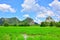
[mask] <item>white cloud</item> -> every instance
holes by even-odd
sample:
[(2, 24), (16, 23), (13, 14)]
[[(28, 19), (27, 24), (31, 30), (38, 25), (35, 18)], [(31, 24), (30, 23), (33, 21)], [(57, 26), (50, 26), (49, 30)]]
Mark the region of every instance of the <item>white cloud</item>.
[(48, 5), (51, 6), (59, 5), (60, 3), (58, 0), (54, 0), (53, 2)]
[(40, 18), (45, 18), (47, 16), (45, 14), (41, 13), (42, 14), (37, 14), (37, 17)]
[(35, 4), (35, 0), (24, 0), (24, 3), (21, 5), (23, 9), (21, 11), (31, 10), (31, 9)]
[(21, 10), (22, 12), (27, 11), (34, 11), (35, 12), (46, 11), (46, 8), (42, 6), (39, 5), (36, 1), (37, 0), (24, 0), (24, 3), (21, 5), (23, 9)]
[(23, 17), (25, 18), (30, 17), (29, 14), (24, 14)]
[[(39, 18), (44, 18), (48, 16), (56, 16), (55, 12), (51, 10), (50, 10), (47, 8), (46, 7), (42, 6), (37, 3), (36, 0), (24, 0), (23, 4), (21, 5), (23, 9), (21, 10), (22, 12), (26, 12), (27, 11), (28, 12), (28, 11), (33, 11), (34, 12), (38, 15), (36, 15), (36, 20), (35, 21), (39, 23), (42, 21)], [(53, 7), (55, 10), (58, 10), (59, 9), (60, 10), (60, 6), (59, 5), (60, 5), (60, 2), (58, 0), (54, 0), (55, 1), (49, 4), (49, 6)], [(57, 6), (58, 6), (58, 7)], [(57, 8), (56, 7), (57, 7)]]
[(6, 12), (10, 11), (11, 12), (16, 12), (16, 10), (9, 5), (7, 4), (0, 4), (0, 11)]
[(37, 16), (39, 18), (45, 18), (47, 16), (55, 16), (55, 13), (53, 11), (49, 10), (46, 10), (48, 11), (38, 13)]
[(37, 12), (37, 17), (46, 17), (46, 15), (51, 16), (51, 15), (54, 16), (54, 15), (53, 11), (49, 10), (43, 6), (41, 6), (35, 1), (37, 0), (25, 0), (23, 4), (22, 3), (22, 8), (24, 8), (20, 11), (24, 12), (22, 11), (31, 11), (31, 10), (35, 12), (36, 14)]
[(48, 5), (50, 6), (55, 10), (60, 13), (60, 4), (59, 0), (54, 0), (53, 2)]
[(48, 5), (51, 6), (55, 12), (56, 13), (55, 16), (55, 18), (56, 16), (55, 21), (59, 21), (60, 19), (60, 1), (58, 0), (54, 0), (53, 2)]
[(56, 15), (58, 19), (60, 19), (60, 15)]
[(49, 10), (48, 10), (46, 14), (46, 15), (51, 16), (55, 16), (55, 13), (53, 11)]

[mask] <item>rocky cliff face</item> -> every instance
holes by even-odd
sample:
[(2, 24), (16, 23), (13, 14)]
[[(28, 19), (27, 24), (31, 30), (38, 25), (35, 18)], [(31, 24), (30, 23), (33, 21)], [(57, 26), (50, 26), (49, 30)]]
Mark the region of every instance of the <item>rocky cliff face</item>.
[(52, 17), (48, 16), (45, 21), (46, 22), (55, 22)]
[(24, 20), (23, 21), (24, 23), (30, 25), (34, 25), (35, 24), (34, 20), (28, 17)]

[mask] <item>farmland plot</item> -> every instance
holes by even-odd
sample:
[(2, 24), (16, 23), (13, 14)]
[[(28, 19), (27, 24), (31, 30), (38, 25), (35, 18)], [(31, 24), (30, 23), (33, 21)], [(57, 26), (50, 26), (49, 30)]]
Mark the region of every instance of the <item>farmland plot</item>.
[(60, 40), (60, 28), (52, 27), (0, 27), (0, 40)]

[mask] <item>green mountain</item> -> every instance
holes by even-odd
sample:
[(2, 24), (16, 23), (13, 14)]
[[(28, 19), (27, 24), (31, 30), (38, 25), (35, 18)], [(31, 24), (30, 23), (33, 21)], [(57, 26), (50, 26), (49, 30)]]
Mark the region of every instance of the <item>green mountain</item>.
[(8, 24), (9, 25), (19, 25), (20, 21), (21, 20), (19, 20), (15, 17), (11, 18), (0, 18), (0, 25)]
[(28, 17), (24, 20), (22, 21), (21, 21), (15, 17), (11, 18), (0, 18), (0, 25), (34, 25), (35, 24), (34, 20)]
[(34, 20), (28, 17), (26, 19), (22, 21), (25, 25), (34, 25), (35, 24)]

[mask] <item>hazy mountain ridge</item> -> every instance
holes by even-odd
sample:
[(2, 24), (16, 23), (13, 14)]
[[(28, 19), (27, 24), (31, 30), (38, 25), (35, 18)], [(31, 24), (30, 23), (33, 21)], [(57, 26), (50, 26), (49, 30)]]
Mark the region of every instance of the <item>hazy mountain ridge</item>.
[(17, 26), (15, 25), (24, 26), (35, 25), (48, 26), (52, 26), (59, 25), (60, 27), (60, 22), (55, 22), (55, 21), (52, 17), (48, 16), (44, 22), (41, 22), (41, 24), (39, 24), (35, 22), (34, 21), (32, 18), (27, 17), (25, 20), (21, 21), (17, 18), (16, 17), (8, 18), (0, 18), (0, 25), (4, 26), (2, 25), (4, 25), (8, 26), (6, 25), (12, 25)]
[(28, 25), (32, 25), (36, 22), (32, 21), (34, 20), (30, 18), (26, 18), (25, 20), (21, 21), (15, 17), (11, 17), (13, 18), (0, 18), (0, 25), (4, 25), (2, 24), (6, 23), (10, 25), (24, 25), (22, 24), (26, 25), (24, 24)]

